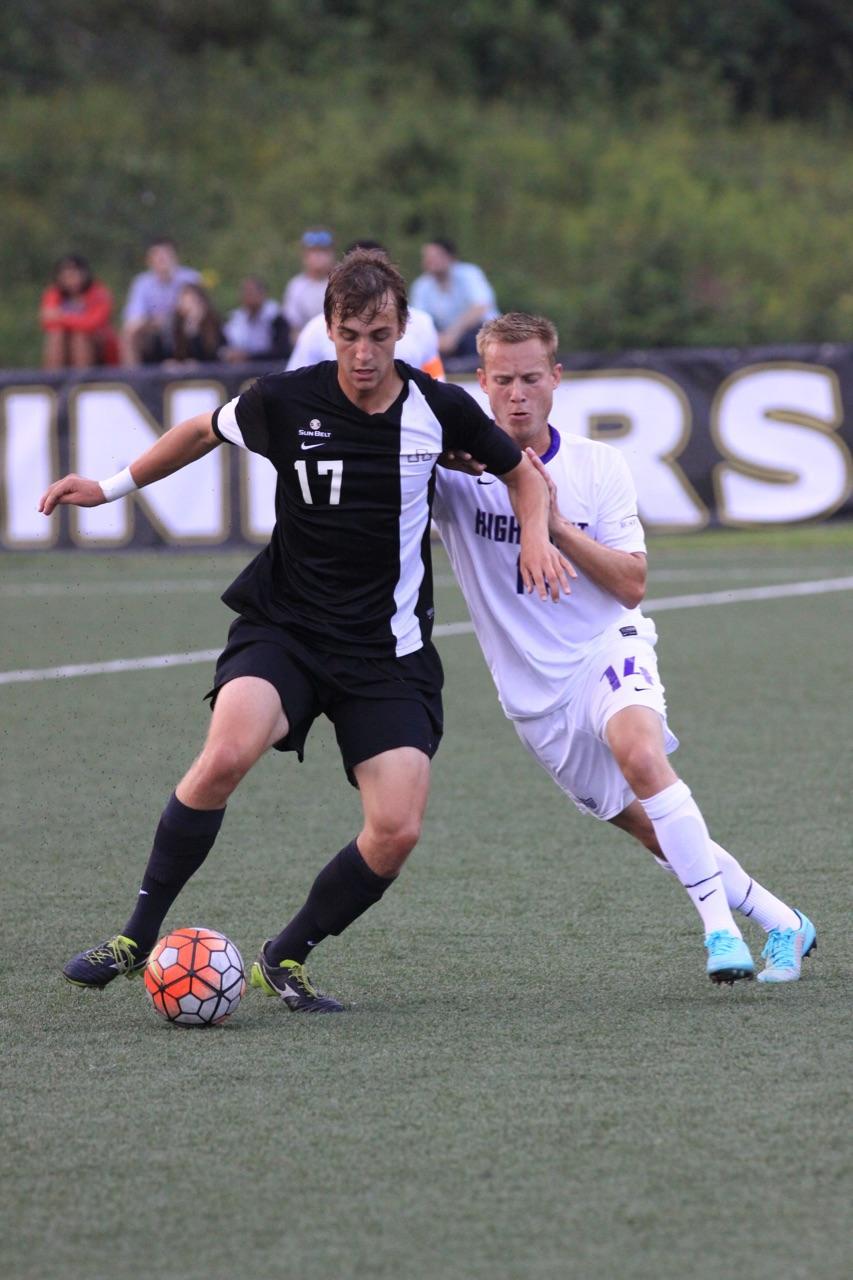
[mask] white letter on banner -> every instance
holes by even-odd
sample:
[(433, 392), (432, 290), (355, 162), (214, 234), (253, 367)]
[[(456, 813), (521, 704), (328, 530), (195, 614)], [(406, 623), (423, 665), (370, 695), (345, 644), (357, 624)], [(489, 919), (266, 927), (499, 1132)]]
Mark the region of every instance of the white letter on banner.
[(624, 454), (637, 487), (640, 516), (645, 524), (669, 530), (703, 528), (708, 522), (708, 512), (676, 461), (690, 437), (691, 411), (685, 393), (673, 380), (652, 372), (610, 370), (593, 372), (571, 372), (557, 389), (551, 421), (559, 429), (610, 443)]
[(243, 536), (250, 542), (263, 543), (267, 542), (275, 522), (275, 495), (277, 479), (276, 471), (267, 458), (247, 450), (240, 450), (240, 479), (242, 526)]
[(0, 433), (3, 443), (0, 459), (0, 473), (4, 478), (4, 492), (0, 507), (6, 513), (0, 535), (5, 545), (17, 548), (53, 546), (58, 535), (58, 514), (47, 518), (38, 511), (39, 499), (58, 474), (56, 426), (56, 393), (50, 386), (12, 388), (0, 394)]
[(714, 485), (721, 521), (726, 524), (744, 526), (824, 518), (840, 507), (850, 491), (852, 470), (850, 453), (842, 439), (835, 433), (844, 421), (838, 382), (833, 370), (820, 366), (782, 363), (771, 366), (755, 366), (735, 372), (718, 390), (712, 409), (711, 422), (712, 436), (726, 461), (714, 467)]
[[(134, 495), (97, 508), (72, 510), (71, 537), (77, 545), (125, 546), (133, 537), (134, 507), (138, 502), (165, 542), (182, 545), (213, 545), (225, 540), (228, 530), (226, 450), (217, 449), (196, 462)], [(160, 438), (160, 427), (128, 384), (82, 384), (71, 392), (68, 405), (72, 466), (78, 473), (96, 479), (121, 470)], [(226, 398), (221, 384), (208, 382), (186, 383), (175, 383), (164, 392), (164, 418), (167, 427), (201, 412), (211, 412)]]

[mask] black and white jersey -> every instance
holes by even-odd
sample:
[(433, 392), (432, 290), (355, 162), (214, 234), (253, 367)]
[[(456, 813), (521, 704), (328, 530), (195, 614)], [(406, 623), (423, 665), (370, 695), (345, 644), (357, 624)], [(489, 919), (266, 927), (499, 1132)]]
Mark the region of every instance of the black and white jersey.
[(216, 411), (212, 423), (219, 438), (267, 457), (277, 470), (276, 523), (269, 544), (230, 586), (222, 597), (227, 605), (247, 617), (283, 626), (317, 647), (331, 652), (398, 657), (417, 651), (430, 639), (433, 611), (429, 532), (436, 460), (445, 449), (465, 450), (484, 462), (497, 475), (510, 471), (521, 461), (520, 451), (461, 387), (439, 382), (398, 360), (395, 367), (404, 384), (395, 402), (384, 413), (368, 414), (347, 398), (338, 383), (336, 362), (261, 378), (248, 390)]

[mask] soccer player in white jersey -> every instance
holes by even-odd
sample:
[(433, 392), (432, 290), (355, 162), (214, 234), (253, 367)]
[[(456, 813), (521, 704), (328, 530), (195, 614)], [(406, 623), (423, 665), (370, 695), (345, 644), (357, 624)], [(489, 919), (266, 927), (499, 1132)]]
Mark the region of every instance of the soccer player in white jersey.
[(731, 911), (753, 919), (768, 933), (760, 981), (775, 983), (799, 979), (802, 958), (817, 946), (814, 925), (750, 877), (733, 855), (711, 839), (699, 808), (667, 758), (679, 744), (668, 724), (664, 695), (655, 657), (656, 630), (640, 608), (646, 585), (646, 550), (632, 479), (622, 455), (609, 445), (558, 432), (547, 422), (562, 369), (556, 361), (557, 332), (549, 320), (513, 312), (486, 324), (478, 335), (480, 385), (487, 394), (496, 421), (530, 457), (550, 485), (552, 540), (578, 572), (570, 594), (546, 609), (535, 610), (517, 579), (518, 527), (499, 485), (472, 460), (465, 460), (473, 473), (439, 468), (433, 514), (466, 601), (503, 708), (528, 750), (583, 812), (608, 821), (635, 836), (683, 883), (704, 925), (708, 976), (717, 983), (753, 977), (755, 965)]
[[(443, 379), (445, 371), (439, 350), (438, 332), (432, 318), (427, 312), (409, 305), (405, 331), (395, 345), (395, 357), (437, 379)], [(288, 372), (337, 358), (335, 346), (324, 314), (320, 313), (305, 325), (296, 340), (286, 366)], [(360, 239), (347, 246), (346, 254), (358, 249), (387, 252), (382, 244), (374, 240)]]

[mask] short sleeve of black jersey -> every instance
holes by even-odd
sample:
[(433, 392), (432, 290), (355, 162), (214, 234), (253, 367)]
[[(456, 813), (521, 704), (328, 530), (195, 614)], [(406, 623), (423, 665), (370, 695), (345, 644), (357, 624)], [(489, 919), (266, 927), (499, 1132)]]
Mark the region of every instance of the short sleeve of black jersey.
[(246, 449), (266, 457), (269, 457), (269, 431), (263, 389), (264, 378), (259, 378), (235, 400), (217, 409), (213, 418), (213, 429), (221, 439), (238, 442), (230, 433), (222, 429), (224, 425), (219, 422), (219, 415), (232, 413)]
[(463, 450), (485, 465), (488, 471), (501, 476), (512, 470), (520, 463), (522, 455), (517, 445), (480, 407), (477, 403), (460, 385), (436, 383), (437, 396), (434, 406), (442, 423), (445, 449)]

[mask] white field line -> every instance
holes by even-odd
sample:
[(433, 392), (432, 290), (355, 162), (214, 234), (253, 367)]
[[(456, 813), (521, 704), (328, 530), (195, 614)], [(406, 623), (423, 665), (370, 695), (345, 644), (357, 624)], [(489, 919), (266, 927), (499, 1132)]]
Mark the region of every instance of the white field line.
[[(69, 581), (13, 583), (0, 583), (0, 599), (29, 599), (100, 595), (117, 596), (136, 596), (206, 592), (219, 593), (225, 589), (228, 579), (198, 578), (180, 578), (143, 581), (127, 581), (112, 579), (88, 583)], [(747, 580), (758, 577), (763, 579), (788, 576), (790, 569), (782, 566), (771, 568), (759, 566), (752, 568), (741, 565), (716, 568), (709, 567), (660, 569), (651, 571), (651, 581), (656, 584), (667, 581), (693, 582), (722, 579), (728, 581)], [(453, 574), (434, 574), (433, 582), (437, 588), (455, 585)], [(812, 573), (832, 573), (834, 566), (811, 566)]]
[[(661, 611), (765, 600), (808, 596), (853, 590), (853, 576), (835, 578), (657, 598), (644, 601), (644, 610), (652, 615)], [(134, 659), (125, 659), (83, 664), (72, 664), (48, 668), (24, 669), (0, 672), (0, 685), (37, 682), (83, 676), (118, 673), (207, 663), (216, 660), (220, 649), (207, 649), (185, 653), (157, 655)], [(471, 633), (474, 629), (469, 620), (435, 626), (433, 634), (438, 638)]]
[(0, 672), (0, 684), (27, 683), (84, 676), (119, 673), (198, 664), (216, 660), (221, 649), (210, 649), (177, 654), (168, 654), (132, 659), (122, 659), (90, 663), (70, 664), (49, 668), (25, 669), (13, 671)]
[(644, 612), (651, 614), (659, 611), (755, 601), (818, 595), (853, 590), (853, 576), (841, 577), (733, 589), (648, 599), (643, 604)]
[(38, 583), (0, 584), (0, 599), (49, 598), (67, 596), (110, 595), (120, 596), (139, 595), (151, 595), (162, 593), (221, 592), (227, 584), (226, 579), (200, 579), (196, 578), (129, 582), (117, 580), (107, 580), (83, 584), (72, 581)]

